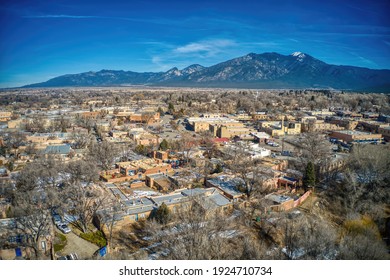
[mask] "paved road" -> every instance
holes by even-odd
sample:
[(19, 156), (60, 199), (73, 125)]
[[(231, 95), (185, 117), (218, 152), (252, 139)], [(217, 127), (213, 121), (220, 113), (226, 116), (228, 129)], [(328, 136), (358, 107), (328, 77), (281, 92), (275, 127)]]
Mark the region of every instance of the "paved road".
[(75, 234), (75, 233), (71, 232), (67, 234), (66, 233), (67, 240), (67, 244), (64, 249), (60, 252), (57, 253), (60, 255), (66, 255), (71, 253), (75, 253), (78, 255), (79, 259), (88, 259), (92, 257), (93, 253), (95, 253), (99, 248), (98, 246), (87, 241), (79, 237)]

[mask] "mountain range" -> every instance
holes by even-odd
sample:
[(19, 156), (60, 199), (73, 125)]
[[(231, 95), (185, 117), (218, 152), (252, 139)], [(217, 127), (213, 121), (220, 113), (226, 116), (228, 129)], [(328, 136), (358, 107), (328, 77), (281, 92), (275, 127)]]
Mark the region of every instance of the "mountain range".
[(136, 72), (119, 70), (103, 70), (96, 72), (92, 71), (78, 74), (68, 74), (51, 79), (45, 82), (28, 85), (23, 87), (72, 87), (107, 86), (128, 86), (132, 85), (161, 86), (218, 87), (243, 88), (278, 88), (301, 89), (307, 88), (348, 90), (390, 93), (390, 70), (377, 70), (359, 67), (332, 65), (319, 60), (307, 54), (299, 52), (295, 52), (290, 55), (284, 55), (276, 53), (250, 54), (223, 62), (209, 67), (205, 67), (198, 64), (191, 65), (181, 70), (175, 67), (165, 72)]

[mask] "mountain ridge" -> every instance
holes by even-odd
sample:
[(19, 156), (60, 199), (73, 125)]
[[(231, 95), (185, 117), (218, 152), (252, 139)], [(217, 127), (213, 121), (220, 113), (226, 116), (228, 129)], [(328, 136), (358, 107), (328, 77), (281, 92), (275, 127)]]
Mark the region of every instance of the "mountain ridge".
[(251, 53), (206, 67), (198, 64), (193, 64), (180, 70), (174, 67), (165, 72), (138, 72), (119, 70), (110, 70), (104, 69), (96, 72), (92, 71), (75, 74), (68, 74), (56, 77), (45, 82), (27, 85), (22, 88), (35, 87), (59, 87), (74, 86), (78, 87), (95, 86), (118, 86), (129, 85), (162, 86), (221, 87), (254, 88), (282, 88), (301, 89), (308, 88), (370, 91), (370, 90), (390, 93), (390, 70), (384, 69), (379, 70), (360, 67), (328, 64), (305, 53), (295, 52), (290, 55), (284, 55), (273, 52), (259, 54)]

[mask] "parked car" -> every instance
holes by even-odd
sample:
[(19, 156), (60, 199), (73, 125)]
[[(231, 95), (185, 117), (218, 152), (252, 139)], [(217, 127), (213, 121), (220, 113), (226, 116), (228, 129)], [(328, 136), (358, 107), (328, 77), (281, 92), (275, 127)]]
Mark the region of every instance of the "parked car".
[(268, 142), (267, 145), (275, 147), (278, 147), (280, 145), (274, 142)]
[(60, 256), (56, 259), (59, 260), (78, 260), (78, 255), (75, 253), (71, 253), (68, 255), (64, 256)]
[(71, 229), (65, 224), (58, 224), (57, 226), (60, 231), (66, 234), (71, 232)]
[(68, 260), (78, 260), (78, 257), (76, 253), (72, 253), (66, 256), (67, 261)]
[(62, 223), (62, 219), (60, 215), (56, 214), (54, 214), (53, 217), (53, 221), (55, 225), (63, 224)]

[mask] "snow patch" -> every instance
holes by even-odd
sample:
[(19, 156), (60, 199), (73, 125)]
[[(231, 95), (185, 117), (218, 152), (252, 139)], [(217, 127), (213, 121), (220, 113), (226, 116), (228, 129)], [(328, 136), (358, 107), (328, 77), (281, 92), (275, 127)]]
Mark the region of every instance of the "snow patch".
[(303, 61), (303, 60), (306, 56), (304, 53), (300, 52), (295, 52), (290, 55), (293, 56), (297, 58), (297, 60), (302, 61)]
[(301, 55), (304, 53), (300, 52), (295, 52), (291, 54), (291, 55), (296, 57)]

